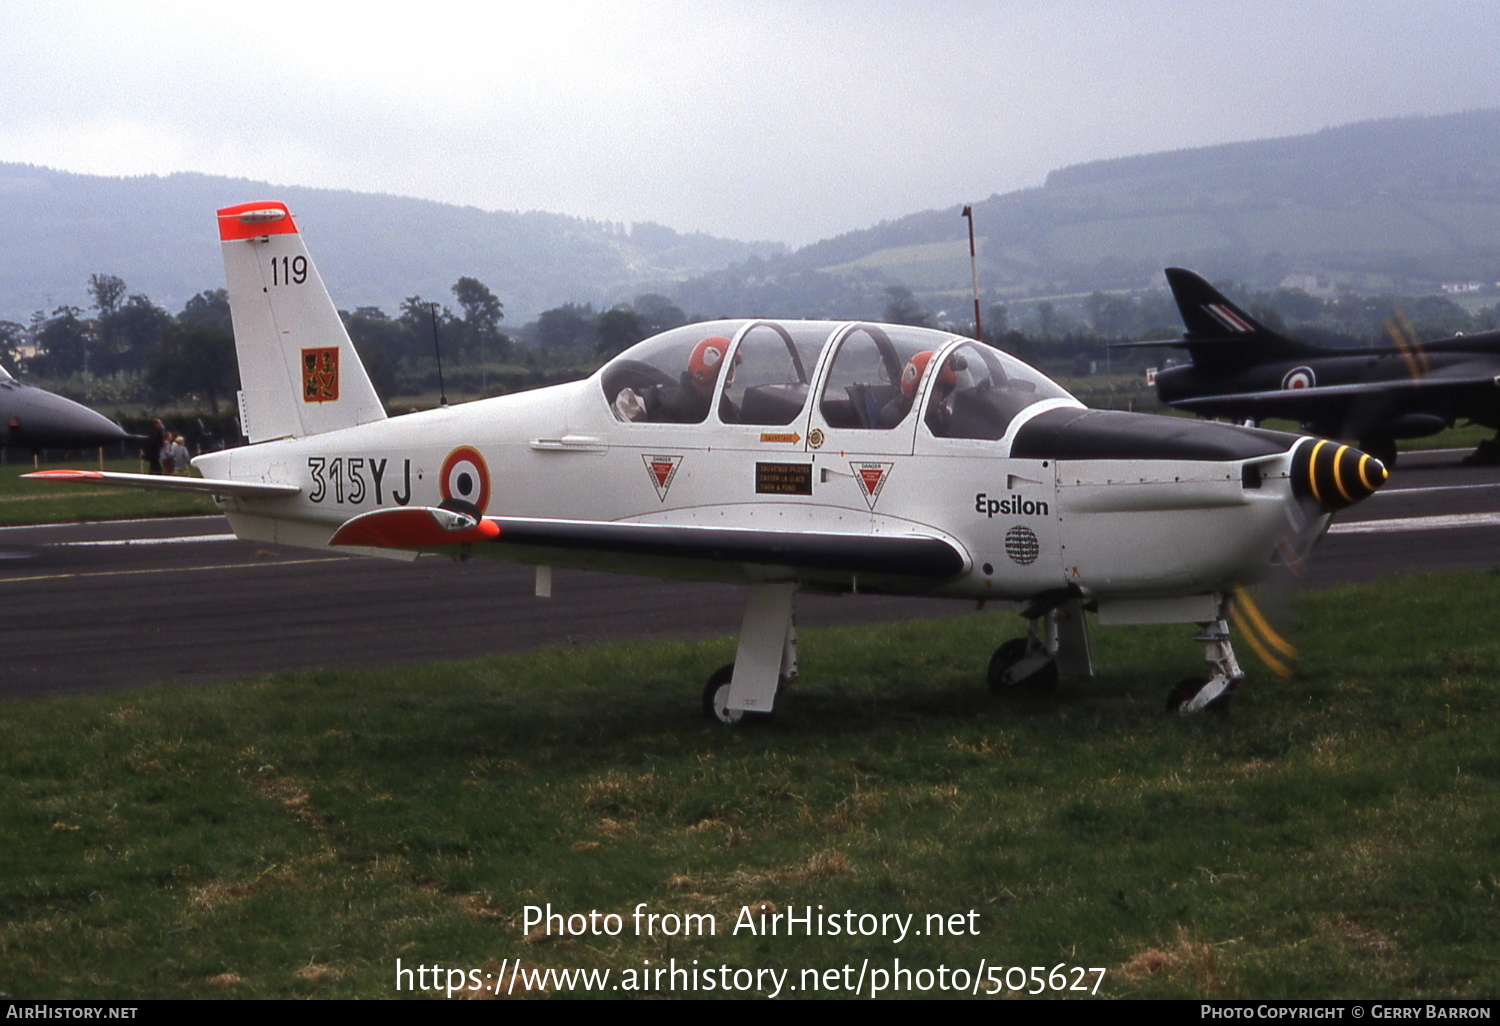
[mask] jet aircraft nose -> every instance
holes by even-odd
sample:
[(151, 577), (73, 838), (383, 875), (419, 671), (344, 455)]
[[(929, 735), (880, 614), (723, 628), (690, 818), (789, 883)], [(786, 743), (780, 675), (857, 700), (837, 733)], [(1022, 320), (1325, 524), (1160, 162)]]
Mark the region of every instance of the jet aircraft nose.
[(1293, 491), (1299, 498), (1309, 497), (1327, 511), (1332, 512), (1348, 507), (1368, 497), (1386, 482), (1390, 474), (1379, 460), (1352, 446), (1324, 439), (1307, 439), (1298, 449), (1294, 456), (1291, 470)]
[(19, 401), (7, 409), (9, 415), (8, 432), (11, 444), (63, 449), (99, 446), (131, 437), (123, 428), (94, 410), (60, 396), (34, 388), (28, 388), (18, 397)]

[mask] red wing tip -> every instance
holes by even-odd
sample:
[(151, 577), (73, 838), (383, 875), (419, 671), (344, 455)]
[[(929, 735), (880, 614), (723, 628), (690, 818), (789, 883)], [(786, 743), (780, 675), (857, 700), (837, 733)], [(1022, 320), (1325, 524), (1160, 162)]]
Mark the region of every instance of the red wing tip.
[(481, 518), (469, 531), (477, 536), (472, 540), (483, 541), (493, 541), (499, 538), (502, 532), (498, 522)]
[(102, 472), (68, 469), (55, 469), (53, 470), (35, 471), (21, 476), (26, 479), (53, 480), (103, 480), (104, 476)]
[[(347, 546), (404, 549), (437, 548), (477, 542), (492, 541), (501, 534), (499, 525), (489, 520), (469, 521), (466, 526), (449, 526), (461, 517), (444, 510), (418, 508), (383, 510), (360, 516), (343, 524), (330, 539), (330, 546)], [(441, 518), (455, 518), (447, 524)]]

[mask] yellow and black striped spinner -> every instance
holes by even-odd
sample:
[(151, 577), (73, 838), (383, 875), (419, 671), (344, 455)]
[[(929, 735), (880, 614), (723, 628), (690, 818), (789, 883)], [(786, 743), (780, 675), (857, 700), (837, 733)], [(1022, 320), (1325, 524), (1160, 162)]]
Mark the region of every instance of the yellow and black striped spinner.
[(1387, 481), (1389, 473), (1379, 460), (1350, 445), (1325, 439), (1307, 439), (1297, 450), (1293, 458), (1291, 472), (1294, 493), (1300, 496), (1309, 496), (1325, 509), (1335, 511), (1348, 507), (1366, 498)]

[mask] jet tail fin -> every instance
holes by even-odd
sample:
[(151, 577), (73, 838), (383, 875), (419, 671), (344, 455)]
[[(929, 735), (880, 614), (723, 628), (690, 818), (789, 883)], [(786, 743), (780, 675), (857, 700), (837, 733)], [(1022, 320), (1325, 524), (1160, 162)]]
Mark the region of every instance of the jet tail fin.
[(1199, 275), (1183, 268), (1167, 268), (1165, 273), (1186, 328), (1184, 338), (1170, 344), (1188, 349), (1194, 363), (1220, 368), (1243, 367), (1270, 360), (1317, 356), (1324, 352), (1318, 347), (1290, 338), (1265, 326), (1233, 303)]
[(296, 224), (285, 204), (261, 201), (220, 209), (218, 217), (241, 381), (240, 410), (242, 429), (251, 442), (316, 434), (385, 418), (386, 414), (333, 303), (312, 262)]

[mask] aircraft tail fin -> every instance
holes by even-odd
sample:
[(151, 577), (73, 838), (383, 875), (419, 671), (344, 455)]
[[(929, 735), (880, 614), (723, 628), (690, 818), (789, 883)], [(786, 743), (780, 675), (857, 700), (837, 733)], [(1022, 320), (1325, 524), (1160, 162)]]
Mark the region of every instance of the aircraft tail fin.
[(310, 435), (382, 419), (387, 416), (285, 203), (259, 202), (228, 207), (217, 211), (242, 388), (239, 401), (242, 429), (251, 442)]
[(1323, 352), (1319, 348), (1293, 339), (1265, 326), (1232, 302), (1200, 276), (1183, 268), (1167, 268), (1165, 273), (1186, 328), (1183, 339), (1173, 344), (1188, 349), (1195, 364), (1209, 363), (1219, 366), (1247, 366), (1267, 360), (1316, 356)]

